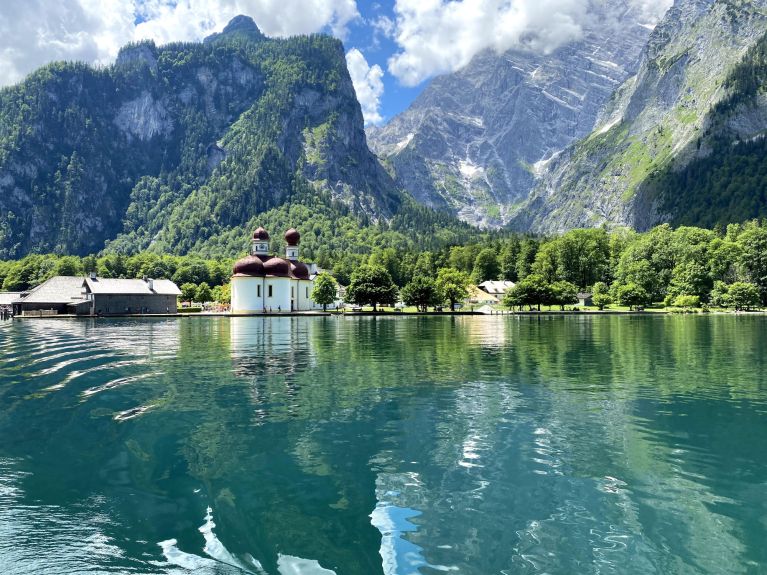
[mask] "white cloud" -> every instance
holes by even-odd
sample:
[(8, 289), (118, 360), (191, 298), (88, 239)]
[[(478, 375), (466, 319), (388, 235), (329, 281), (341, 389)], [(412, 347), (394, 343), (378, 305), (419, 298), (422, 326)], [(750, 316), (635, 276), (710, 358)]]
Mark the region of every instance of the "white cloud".
[[(121, 46), (130, 41), (151, 38), (159, 44), (175, 41), (199, 40), (211, 33), (221, 30), (231, 18), (239, 14), (250, 15), (266, 35), (285, 36), (329, 30), (338, 37), (345, 37), (347, 25), (359, 17), (356, 0), (173, 0), (18, 0), (3, 0), (0, 15), (0, 85), (7, 85), (18, 81), (34, 69), (50, 61), (63, 59), (105, 64), (113, 60)], [(136, 18), (142, 21), (135, 25)]]
[[(388, 61), (389, 71), (405, 85), (413, 86), (436, 74), (454, 71), (466, 65), (480, 51), (491, 49), (502, 52), (514, 47), (547, 53), (561, 46), (581, 38), (592, 15), (592, 0), (395, 0), (396, 21), (393, 36), (401, 50)], [(673, 0), (628, 0), (640, 17), (657, 22)]]
[(370, 66), (362, 53), (357, 48), (353, 48), (346, 53), (347, 64), (357, 97), (362, 109), (366, 124), (379, 124), (383, 122), (383, 118), (380, 113), (380, 101), (384, 91), (383, 76), (384, 72), (378, 64)]

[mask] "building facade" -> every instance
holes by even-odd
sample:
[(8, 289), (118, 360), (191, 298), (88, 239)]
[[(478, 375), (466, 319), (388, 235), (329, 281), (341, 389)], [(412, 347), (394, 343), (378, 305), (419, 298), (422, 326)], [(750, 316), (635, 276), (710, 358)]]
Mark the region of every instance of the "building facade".
[(72, 276), (55, 276), (31, 290), (21, 293), (12, 303), (14, 315), (117, 315), (177, 313), (177, 299), (181, 292), (174, 282), (167, 280), (137, 279), (119, 279)]
[(285, 258), (269, 254), (269, 233), (260, 226), (252, 236), (250, 254), (235, 263), (231, 280), (231, 314), (274, 313), (317, 310), (322, 308), (311, 299), (316, 271), (314, 264), (306, 264), (298, 260), (299, 254), (300, 235), (294, 228), (289, 230), (283, 235), (287, 245)]
[(177, 313), (178, 298), (182, 293), (173, 281), (167, 280), (139, 279), (117, 279), (90, 277), (85, 279), (82, 286), (85, 298), (90, 304), (87, 312), (91, 315), (159, 314)]

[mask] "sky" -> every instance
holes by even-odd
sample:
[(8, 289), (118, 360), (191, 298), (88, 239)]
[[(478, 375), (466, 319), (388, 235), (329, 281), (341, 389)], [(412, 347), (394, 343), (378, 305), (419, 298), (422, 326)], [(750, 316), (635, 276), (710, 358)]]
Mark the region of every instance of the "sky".
[(0, 86), (15, 84), (40, 65), (56, 60), (79, 60), (103, 66), (113, 62), (122, 44), (151, 37), (158, 45), (173, 41), (194, 41), (221, 30), (231, 18), (242, 13), (252, 17), (265, 35), (278, 37), (317, 32), (330, 33), (344, 41), (347, 63), (367, 124), (381, 125), (406, 108), (433, 76), (458, 70), (484, 49), (503, 51), (513, 47), (548, 52), (580, 38), (594, 2), (627, 2), (639, 8), (651, 22), (665, 12), (672, 0), (177, 0), (0, 0)]

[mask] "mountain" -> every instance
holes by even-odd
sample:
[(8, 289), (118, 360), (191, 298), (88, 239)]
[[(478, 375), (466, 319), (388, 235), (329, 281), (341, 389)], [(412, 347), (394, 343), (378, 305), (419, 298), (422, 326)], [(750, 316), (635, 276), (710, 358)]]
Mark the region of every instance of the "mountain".
[(368, 137), (372, 149), (388, 163), (398, 183), (425, 205), (448, 209), (467, 222), (490, 227), (504, 225), (534, 187), (537, 175), (554, 156), (574, 141), (589, 134), (603, 105), (622, 82), (635, 73), (639, 57), (653, 26), (634, 3), (618, 0), (591, 0), (582, 40), (562, 47), (549, 54), (512, 50), (499, 55), (492, 51), (479, 54), (463, 70), (434, 79), (408, 109), (381, 128), (368, 128)]
[(114, 65), (97, 69), (81, 63), (54, 63), (37, 70), (18, 85), (0, 90), (0, 259), (13, 258), (32, 252), (87, 254), (104, 249), (126, 253), (147, 249), (177, 253), (223, 250), (236, 253), (246, 243), (248, 228), (262, 214), (273, 223), (287, 220), (294, 205), (302, 205), (304, 221), (290, 223), (317, 236), (327, 230), (313, 229), (315, 213), (325, 222), (343, 219), (347, 227), (398, 230), (431, 239), (456, 222), (419, 206), (399, 190), (367, 146), (362, 115), (346, 65), (342, 42), (322, 34), (274, 40), (263, 35), (251, 19), (241, 16), (202, 43), (175, 43), (159, 47), (148, 41), (123, 47)]
[(627, 225), (644, 230), (659, 222), (710, 226), (767, 215), (767, 170), (765, 134), (767, 130), (767, 97), (764, 88), (767, 77), (767, 3), (763, 0), (678, 0), (650, 36), (637, 73), (617, 90), (592, 133), (553, 160), (526, 204), (511, 223), (514, 228), (544, 232), (607, 224)]

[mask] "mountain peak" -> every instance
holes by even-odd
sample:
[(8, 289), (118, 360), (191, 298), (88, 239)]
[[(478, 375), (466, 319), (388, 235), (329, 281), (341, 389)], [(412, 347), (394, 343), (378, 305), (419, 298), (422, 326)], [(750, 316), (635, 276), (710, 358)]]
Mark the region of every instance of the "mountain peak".
[(255, 22), (250, 16), (242, 15), (238, 15), (231, 19), (221, 33), (215, 33), (205, 38), (206, 43), (221, 37), (227, 37), (235, 35), (242, 35), (254, 39), (262, 39), (266, 37), (260, 30)]

